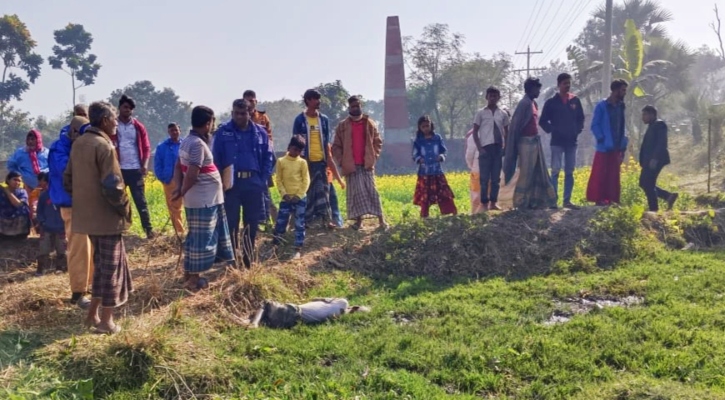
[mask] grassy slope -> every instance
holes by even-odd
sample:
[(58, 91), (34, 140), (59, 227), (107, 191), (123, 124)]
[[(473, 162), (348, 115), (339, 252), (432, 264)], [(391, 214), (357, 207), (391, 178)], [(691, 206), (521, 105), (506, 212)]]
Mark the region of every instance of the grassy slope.
[[(585, 274), (536, 276), (514, 282), (498, 278), (477, 281), (435, 282), (425, 279), (376, 279), (351, 272), (314, 272), (315, 285), (300, 296), (293, 293), (286, 297), (346, 296), (354, 303), (373, 306), (372, 314), (347, 316), (342, 320), (313, 327), (300, 326), (288, 331), (261, 330), (247, 331), (231, 325), (198, 318), (192, 298), (177, 300), (151, 311), (130, 316), (127, 331), (116, 337), (104, 338), (73, 334), (58, 335), (39, 329), (17, 329), (0, 321), (0, 386), (19, 398), (49, 398), (51, 389), (59, 399), (88, 393), (93, 386), (97, 395), (121, 400), (161, 396), (188, 398), (216, 393), (222, 398), (419, 398), (535, 398), (690, 399), (725, 398), (725, 306), (721, 300), (725, 290), (725, 257), (722, 252), (689, 252), (658, 250), (648, 256), (620, 265), (616, 269)], [(610, 308), (575, 317), (567, 324), (548, 326), (542, 324), (557, 307), (552, 300), (577, 296), (582, 293), (616, 296), (641, 295), (646, 302), (632, 308)], [(416, 211), (410, 204), (412, 177), (380, 179), (386, 212), (398, 220), (415, 217)], [(466, 175), (451, 175), (450, 180), (458, 196), (460, 209), (467, 209)], [(158, 226), (166, 219), (157, 187), (149, 194)], [(260, 280), (256, 284), (273, 293), (275, 281)], [(50, 282), (61, 290), (60, 277)], [(74, 310), (62, 310), (72, 318)], [(584, 191), (579, 185), (574, 198)]]

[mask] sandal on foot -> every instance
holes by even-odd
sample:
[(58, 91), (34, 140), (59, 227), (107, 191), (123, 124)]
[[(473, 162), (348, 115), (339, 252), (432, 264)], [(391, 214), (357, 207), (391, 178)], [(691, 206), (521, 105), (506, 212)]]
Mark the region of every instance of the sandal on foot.
[(122, 329), (119, 324), (118, 326), (116, 323), (112, 329), (108, 330), (104, 329), (100, 329), (96, 327), (93, 329), (92, 333), (95, 334), (104, 334), (111, 335), (119, 333), (123, 330)]

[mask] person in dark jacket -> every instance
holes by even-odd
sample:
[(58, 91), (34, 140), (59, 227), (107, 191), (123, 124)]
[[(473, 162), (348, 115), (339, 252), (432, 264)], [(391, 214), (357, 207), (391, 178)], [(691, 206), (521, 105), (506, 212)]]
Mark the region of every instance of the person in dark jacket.
[(178, 124), (174, 123), (170, 123), (167, 128), (169, 137), (158, 145), (155, 152), (154, 161), (154, 175), (163, 185), (166, 202), (170, 217), (176, 233), (183, 236), (185, 230), (182, 217), (182, 198), (173, 200), (173, 194), (176, 189), (176, 185), (173, 179), (175, 166), (179, 156), (180, 140), (180, 129)]
[[(72, 294), (70, 302), (77, 305), (84, 310), (90, 306), (90, 300), (84, 296), (92, 282), (94, 268), (92, 260), (92, 248), (90, 240), (87, 234), (77, 233), (72, 232), (73, 216), (72, 200), (70, 195), (63, 186), (63, 175), (70, 159), (71, 148), (74, 142), (90, 124), (86, 116), (76, 116), (72, 120), (67, 129), (62, 130), (60, 138), (51, 145), (48, 159), (49, 165), (49, 194), (52, 204), (60, 209), (60, 213), (65, 225), (65, 232), (67, 244), (67, 250), (66, 254), (70, 284)], [(87, 114), (84, 107), (83, 112)]]
[(551, 134), (551, 183), (558, 197), (558, 184), (563, 158), (564, 164), (564, 193), (563, 204), (564, 208), (576, 209), (580, 208), (571, 203), (571, 197), (574, 185), (574, 172), (576, 165), (577, 139), (583, 128), (585, 119), (581, 102), (578, 97), (570, 92), (572, 76), (567, 73), (562, 73), (557, 78), (559, 92), (545, 102), (539, 122), (540, 127), (546, 132)]
[(37, 259), (37, 265), (36, 276), (41, 276), (46, 268), (50, 265), (50, 259), (51, 253), (55, 248), (56, 254), (56, 271), (65, 271), (67, 267), (66, 256), (66, 246), (65, 225), (60, 213), (60, 208), (52, 203), (48, 187), (49, 182), (48, 173), (40, 172), (37, 177), (39, 186), (41, 191), (38, 202), (36, 219), (37, 223), (36, 229), (40, 234), (40, 242), (39, 240), (40, 253)]
[(649, 210), (654, 212), (658, 211), (658, 199), (662, 199), (667, 202), (668, 210), (671, 210), (675, 202), (679, 196), (677, 193), (671, 193), (657, 186), (656, 183), (658, 177), (664, 166), (670, 164), (670, 158), (668, 150), (667, 125), (663, 120), (659, 119), (657, 110), (654, 106), (648, 105), (642, 109), (642, 119), (644, 123), (648, 125), (640, 150), (639, 161), (641, 167), (640, 186), (644, 191), (647, 197)]

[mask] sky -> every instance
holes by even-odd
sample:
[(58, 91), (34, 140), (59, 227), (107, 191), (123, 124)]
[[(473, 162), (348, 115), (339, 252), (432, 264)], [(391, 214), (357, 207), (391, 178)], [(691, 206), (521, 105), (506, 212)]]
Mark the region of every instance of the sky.
[[(550, 59), (565, 58), (565, 47), (578, 35), (589, 16), (605, 0), (453, 0), (430, 2), (407, 0), (369, 0), (360, 3), (335, 0), (300, 1), (162, 0), (90, 1), (72, 0), (0, 0), (0, 15), (16, 13), (28, 27), (38, 44), (37, 51), (47, 59), (54, 44), (53, 32), (71, 22), (83, 25), (95, 37), (92, 49), (102, 66), (95, 84), (77, 91), (86, 102), (104, 99), (114, 90), (140, 80), (150, 80), (157, 88), (170, 87), (184, 100), (223, 111), (246, 89), (254, 89), (260, 101), (284, 98), (299, 99), (306, 88), (339, 79), (351, 93), (358, 93), (369, 99), (383, 98), (386, 16), (399, 16), (403, 36), (418, 37), (427, 23), (443, 23), (466, 37), (465, 50), (488, 56), (501, 52), (525, 51), (528, 43), (533, 51), (543, 50), (544, 54), (532, 56), (531, 67), (546, 65)], [(667, 26), (671, 36), (695, 48), (705, 44), (716, 46), (716, 38), (708, 24), (714, 19), (713, 0), (658, 0), (674, 14), (674, 21)], [(46, 61), (39, 79), (15, 106), (34, 115), (57, 116), (72, 107), (71, 81), (67, 73), (51, 69)], [(518, 55), (514, 59), (517, 68), (526, 68), (526, 56)]]

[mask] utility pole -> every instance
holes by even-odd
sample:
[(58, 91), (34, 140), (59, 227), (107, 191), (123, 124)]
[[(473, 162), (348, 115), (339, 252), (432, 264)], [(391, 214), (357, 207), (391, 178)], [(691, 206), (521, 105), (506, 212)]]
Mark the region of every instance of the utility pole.
[(604, 53), (602, 80), (602, 96), (606, 97), (609, 92), (612, 79), (612, 51), (613, 23), (612, 24), (613, 16), (613, 0), (606, 0), (605, 22)]
[(526, 71), (527, 75), (527, 78), (531, 76), (530, 72), (533, 71), (541, 71), (546, 69), (544, 68), (537, 68), (531, 69), (530, 66), (530, 59), (532, 54), (543, 54), (543, 51), (533, 51), (535, 52), (530, 51), (530, 46), (527, 46), (527, 51), (525, 52), (515, 52), (516, 55), (524, 54), (527, 55), (527, 66), (525, 70), (523, 69), (514, 70), (513, 72), (519, 72)]

